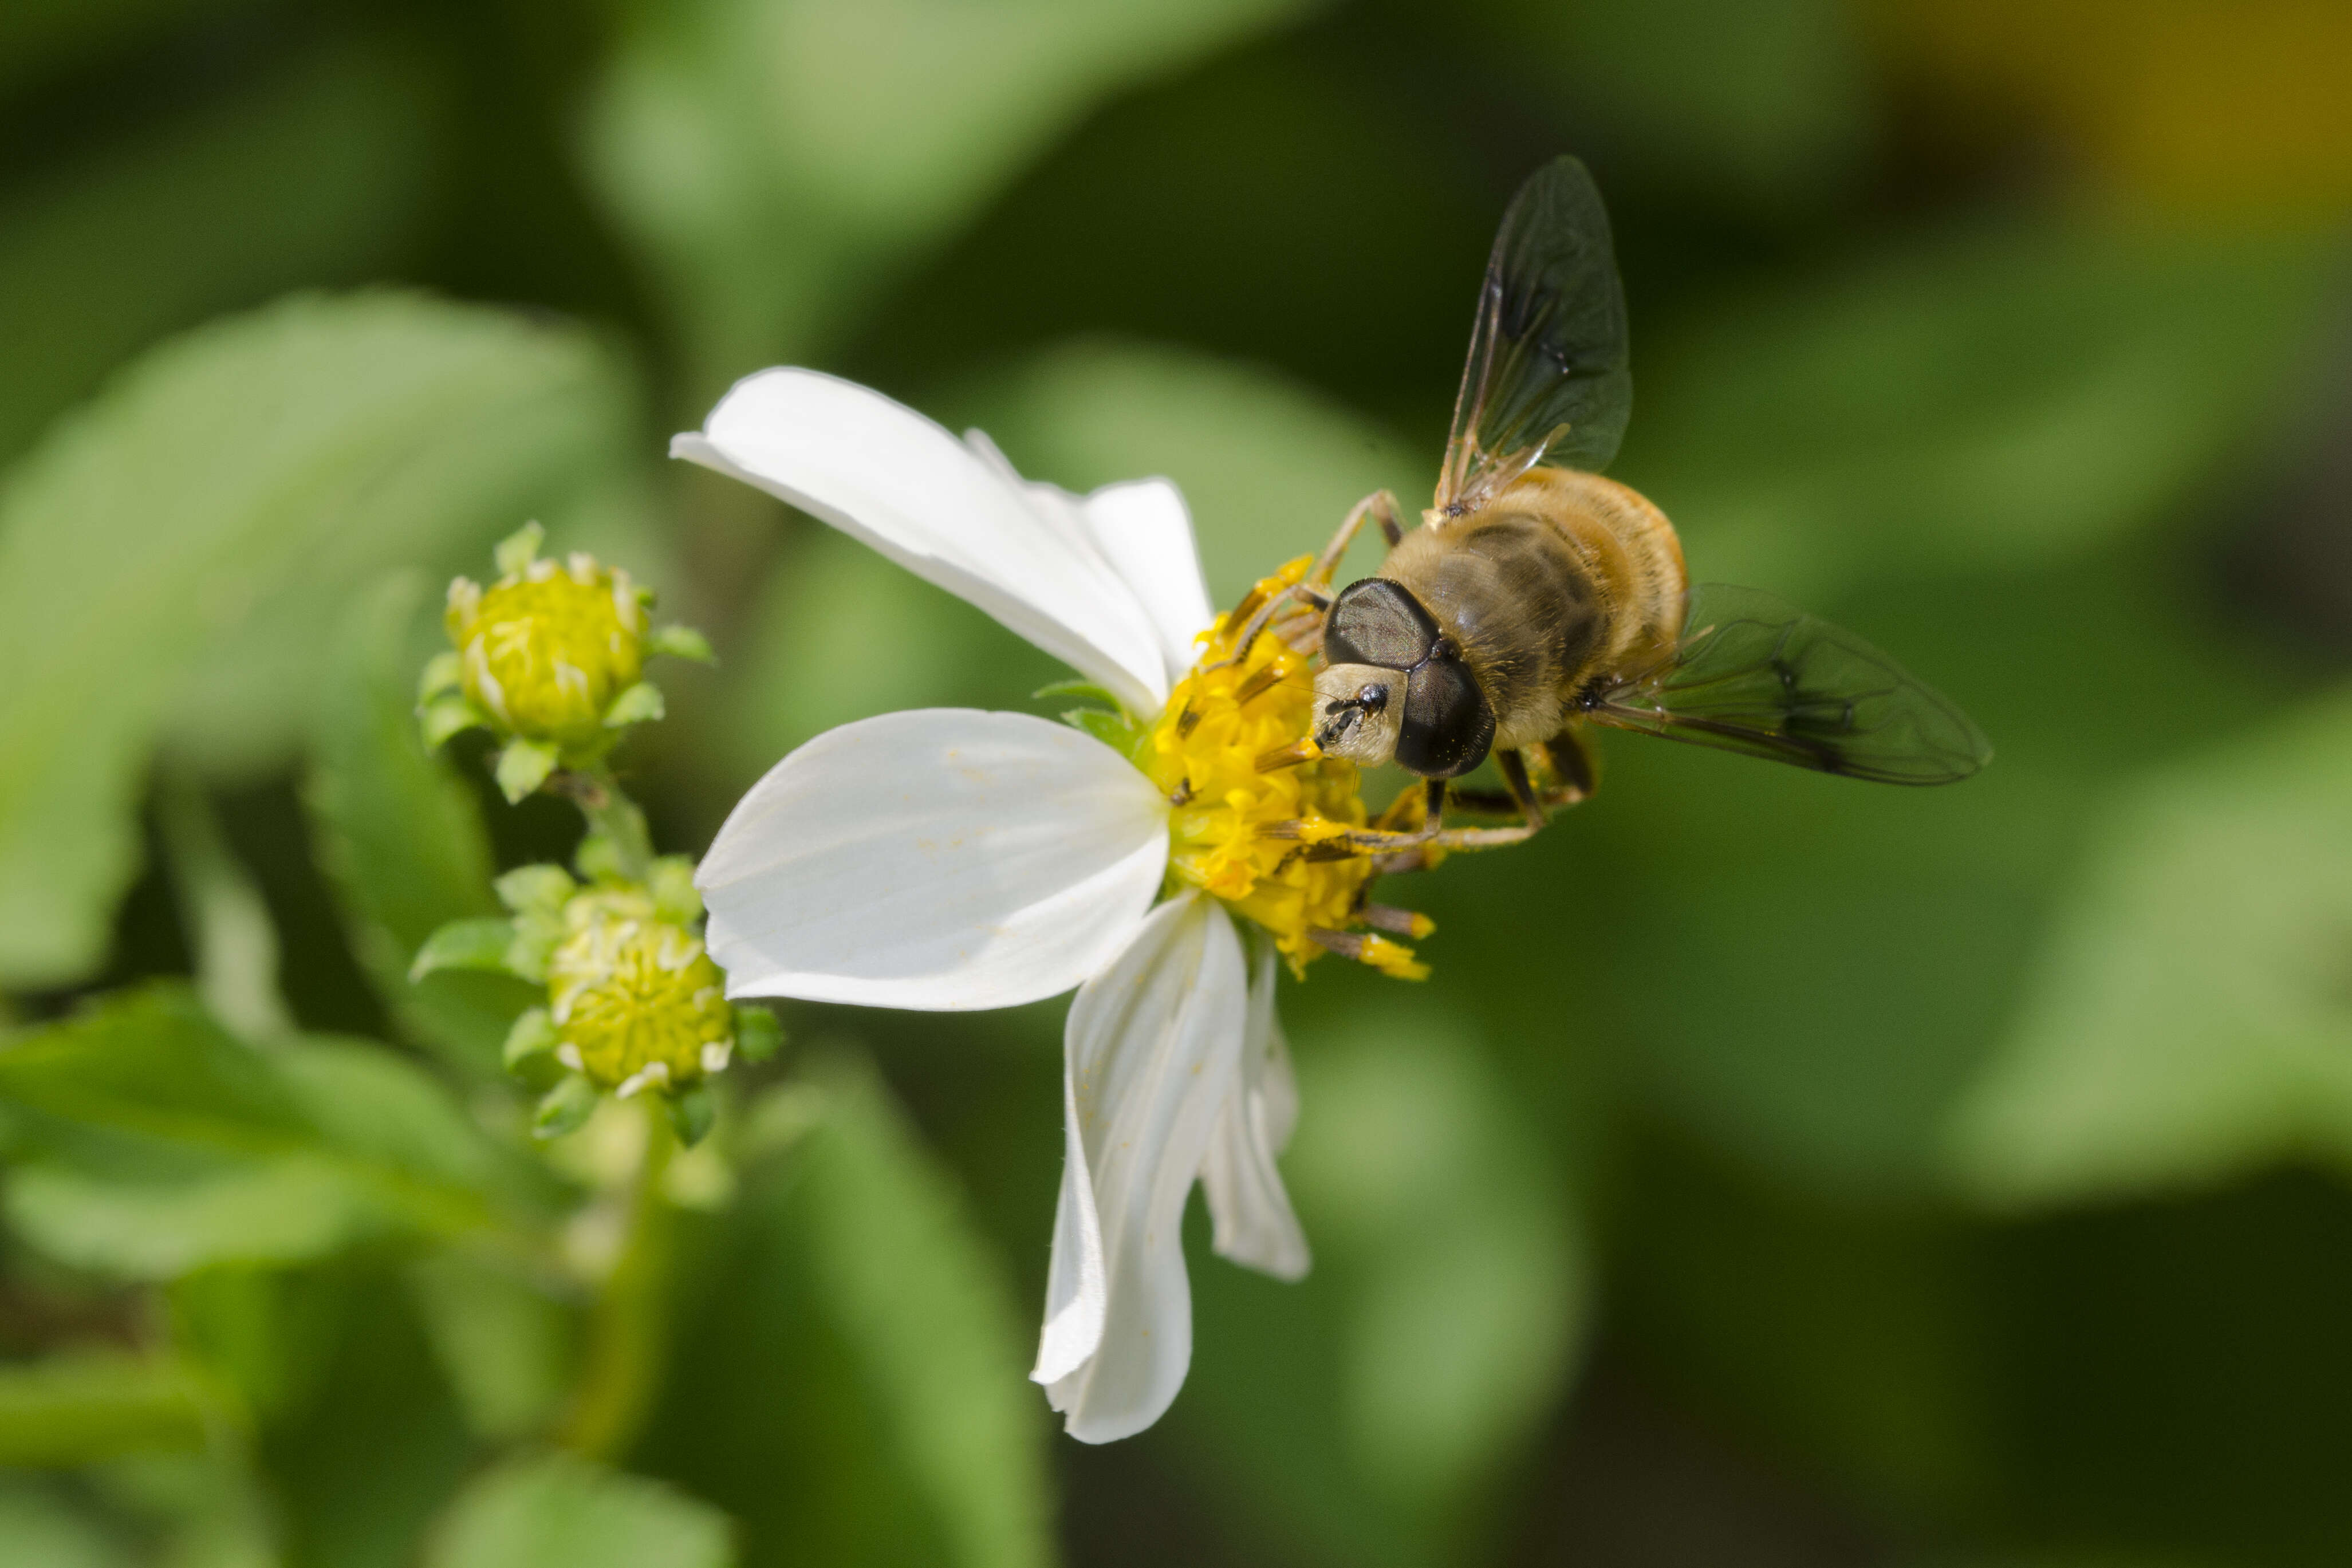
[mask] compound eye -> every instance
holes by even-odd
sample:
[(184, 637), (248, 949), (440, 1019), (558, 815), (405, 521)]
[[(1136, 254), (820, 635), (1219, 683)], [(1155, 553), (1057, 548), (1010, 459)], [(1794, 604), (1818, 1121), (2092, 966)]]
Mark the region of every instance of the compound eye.
[(1424, 660), (1439, 635), (1434, 621), (1408, 591), (1388, 579), (1369, 578), (1349, 585), (1335, 598), (1325, 623), (1324, 651), (1328, 664), (1363, 664), (1407, 671)]
[(1455, 659), (1432, 659), (1412, 673), (1408, 682), (1394, 756), (1399, 764), (1425, 777), (1453, 777), (1470, 771), (1486, 757), (1496, 731), (1493, 712), (1465, 667)]

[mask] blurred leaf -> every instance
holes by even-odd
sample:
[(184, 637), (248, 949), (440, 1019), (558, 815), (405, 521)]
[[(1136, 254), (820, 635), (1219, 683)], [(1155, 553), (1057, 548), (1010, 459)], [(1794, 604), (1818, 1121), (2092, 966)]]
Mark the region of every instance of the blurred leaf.
[(1007, 1298), (997, 1263), (972, 1237), (961, 1201), (862, 1060), (838, 1058), (815, 1061), (807, 1079), (751, 1112), (753, 1128), (792, 1129), (788, 1147), (747, 1185), (719, 1294), (680, 1335), (680, 1366), (645, 1458), (728, 1508), (744, 1525), (746, 1562), (941, 1563), (992, 1568), (1051, 1563), (1043, 1405), (1024, 1376), (1029, 1330)]
[(971, 216), (1024, 164), (1100, 101), (1141, 79), (1172, 74), (1220, 48), (1304, 15), (1313, 0), (1025, 0), (980, 8), (928, 0), (696, 0), (694, 4), (636, 6), (630, 33), (590, 110), (589, 165), (608, 205), (664, 274), (703, 394), (769, 359), (809, 357), (837, 338), (889, 279)]
[(1926, 571), (2021, 570), (2074, 559), (2175, 510), (2227, 460), (2263, 450), (2288, 413), (2290, 383), (2326, 307), (2336, 252), (2315, 244), (2157, 238), (2078, 229), (2021, 227), (2007, 232), (1941, 237), (1776, 295), (1753, 297), (1634, 357), (1643, 396), (1618, 473), (1655, 500), (1681, 527), (1696, 580), (1751, 583), (1801, 600), (1824, 598), (1862, 579)]
[(292, 1032), (293, 1023), (279, 990), (280, 959), (277, 931), (259, 886), (231, 848), (200, 782), (179, 767), (166, 767), (157, 784), (156, 817), (184, 931), (193, 942), (197, 990), (210, 1014), (247, 1040), (266, 1040)]
[(482, 1460), (481, 1451), (438, 1368), (400, 1275), (373, 1258), (356, 1258), (292, 1276), (317, 1301), (311, 1310), (319, 1365), (304, 1400), (262, 1426), (257, 1456), (268, 1479), (278, 1548), (286, 1563), (331, 1564), (336, 1568), (415, 1568), (430, 1525)]
[[(161, 722), (243, 762), (280, 754), (307, 712), (319, 647), (346, 605), (342, 587), (395, 561), (432, 557), (491, 536), (532, 509), (594, 486), (630, 447), (616, 370), (580, 335), (407, 296), (380, 295), (341, 300), (303, 299), (198, 332), (161, 349), (49, 437), (0, 493), (0, 659), (13, 674), (0, 710), (9, 746), (0, 767), (0, 981), (55, 984), (88, 971), (101, 953), (111, 904), (133, 870), (132, 795), (152, 735)], [(306, 634), (272, 641), (278, 657), (235, 656), (235, 701), (188, 682), (189, 666), (281, 596), (288, 613), (264, 618)]]
[[(292, 285), (362, 277), (401, 251), (422, 226), (435, 127), (430, 84), (409, 60), (383, 53), (341, 51), (324, 55), (228, 101), (169, 121), (44, 174), (0, 208), (0, 340), (12, 345), (11, 373), (0, 384), (0, 458), (14, 458), (52, 416), (93, 391), (105, 373), (155, 339), (220, 310), (247, 306)], [(71, 0), (56, 5), (20, 2), (5, 8), (3, 28), (39, 14), (83, 18), (226, 5), (231, 0)], [(0, 79), (21, 65), (22, 55), (0, 36)]]
[(425, 1560), (425, 1568), (725, 1568), (735, 1561), (728, 1522), (718, 1511), (653, 1481), (604, 1469), (570, 1456), (551, 1454), (510, 1462), (473, 1482), (438, 1527)]
[(2068, 894), (2011, 1034), (1983, 1067), (1953, 1112), (1952, 1170), (1965, 1190), (1987, 1203), (2018, 1207), (2128, 1197), (2225, 1182), (2267, 1163), (2308, 1157), (2352, 1165), (2352, 700), (2339, 697), (2268, 731), (2115, 792), (2100, 812), (2097, 840)]
[(513, 1018), (534, 999), (532, 989), (505, 975), (443, 973), (412, 983), (409, 969), (418, 951), (446, 922), (499, 915), (489, 845), (476, 798), (419, 739), (414, 708), (414, 628), (426, 595), (424, 579), (403, 574), (363, 594), (337, 644), (315, 711), (310, 778), (305, 795), (318, 858), (339, 896), (352, 946), (403, 1030), (475, 1078), (496, 1079), (502, 1043)]
[[(174, 1362), (115, 1353), (83, 1353), (0, 1364), (0, 1466), (71, 1467), (141, 1450), (202, 1447), (217, 1412), (209, 1410), (194, 1373)], [(14, 1499), (0, 1493), (0, 1556), (11, 1563), (30, 1562), (9, 1552), (8, 1508)]]
[[(1381, 487), (1395, 489), (1409, 524), (1427, 501), (1435, 479), (1438, 453), (1419, 454), (1361, 416), (1268, 369), (1169, 345), (1081, 339), (1055, 346), (950, 399), (961, 421), (984, 428), (1026, 475), (1082, 491), (1118, 480), (1160, 474), (1176, 481), (1188, 500), (1213, 603), (1227, 606), (1286, 559), (1322, 549), (1355, 503)], [(1349, 555), (1345, 576), (1370, 574), (1384, 550), (1368, 526)]]
[(1300, 1121), (1283, 1169), (1316, 1255), (1316, 1272), (1300, 1287), (1280, 1286), (1209, 1260), (1194, 1270), (1201, 1316), (1189, 1385), (1176, 1410), (1208, 1460), (1251, 1494), (1257, 1514), (1318, 1546), (1318, 1561), (1392, 1563), (1451, 1563), (1492, 1530), (1489, 1503), (1560, 1398), (1584, 1338), (1592, 1287), (1583, 1230), (1546, 1136), (1529, 1124), (1474, 1034), (1457, 1018), (1423, 1005), (1391, 1005), (1377, 1013), (1353, 1011), (1318, 1027), (1299, 1049)]
[(43, 72), (71, 67), (84, 58), (140, 35), (166, 28), (188, 16), (247, 6), (253, 0), (16, 0), (0, 14), (0, 90), (13, 90)]
[(1834, 0), (1654, 0), (1643, 5), (1559, 5), (1542, 0), (1486, 0), (1465, 9), (1465, 22), (1491, 37), (1497, 75), (1534, 85), (1556, 103), (1561, 127), (1608, 149), (1608, 162), (1734, 209), (1806, 209), (1840, 192), (1859, 173), (1874, 128), (1867, 62), (1850, 7)]
[(21, 1034), (0, 1051), (0, 1102), (25, 1112), (23, 1163), (10, 1179), (7, 1207), (13, 1222), (46, 1252), (80, 1266), (136, 1278), (168, 1278), (215, 1261), (281, 1262), (313, 1258), (389, 1229), (464, 1235), (490, 1225), (497, 1156), (458, 1108), (415, 1068), (377, 1047), (317, 1040), (263, 1054), (228, 1037), (178, 988), (159, 986), (121, 997), (67, 1023)]
[(442, 1252), (417, 1261), (407, 1273), (427, 1335), (473, 1429), (488, 1438), (513, 1441), (542, 1428), (564, 1394), (572, 1327), (562, 1306), (519, 1279), (454, 1252)]

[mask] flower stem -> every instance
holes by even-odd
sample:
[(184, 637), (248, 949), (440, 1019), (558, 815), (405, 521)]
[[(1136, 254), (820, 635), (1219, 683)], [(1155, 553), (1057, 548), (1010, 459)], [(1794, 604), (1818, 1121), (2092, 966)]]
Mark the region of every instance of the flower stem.
[(621, 872), (627, 879), (642, 884), (651, 879), (654, 856), (644, 814), (620, 787), (607, 766), (600, 763), (583, 769), (570, 770), (562, 774), (559, 788), (579, 806), (592, 832), (604, 834), (613, 847)]
[(642, 1426), (659, 1381), (665, 1354), (674, 1212), (661, 1192), (662, 1179), (677, 1145), (657, 1095), (640, 1099), (646, 1127), (644, 1150), (630, 1195), (624, 1241), (590, 1317), (581, 1384), (556, 1436), (565, 1447), (592, 1458), (613, 1459), (624, 1455)]

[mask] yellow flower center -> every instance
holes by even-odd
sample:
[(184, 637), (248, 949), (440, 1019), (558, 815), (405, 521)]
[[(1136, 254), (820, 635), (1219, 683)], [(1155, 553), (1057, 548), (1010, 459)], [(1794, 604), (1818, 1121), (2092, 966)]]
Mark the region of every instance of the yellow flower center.
[(645, 616), (641, 596), (625, 572), (603, 568), (586, 555), (574, 554), (566, 567), (542, 559), (484, 589), (461, 578), (452, 584), (446, 617), (450, 637), (461, 653), (465, 692), (519, 737), (556, 742), (571, 752), (601, 752), (612, 738), (603, 722), (614, 698), (640, 679)]
[(550, 1016), (560, 1038), (558, 1055), (600, 1087), (633, 1093), (636, 1089), (681, 1087), (725, 1066), (733, 1042), (733, 1011), (724, 997), (722, 974), (689, 928), (659, 917), (649, 896), (635, 891), (600, 890), (577, 894), (564, 907), (566, 935), (549, 961)]
[(1410, 949), (1379, 935), (1350, 933), (1365, 918), (1364, 893), (1376, 873), (1371, 859), (1333, 842), (1369, 822), (1354, 763), (1318, 755), (1308, 739), (1314, 693), (1310, 661), (1277, 635), (1279, 619), (1236, 659), (1234, 647), (1245, 625), (1272, 595), (1301, 580), (1311, 561), (1303, 556), (1264, 581), (1202, 637), (1202, 659), (1178, 686), (1138, 751), (1138, 764), (1171, 802), (1171, 876), (1177, 882), (1202, 889), (1265, 930), (1296, 974), (1324, 951), (1341, 951), (1400, 978), (1422, 978), (1427, 972)]

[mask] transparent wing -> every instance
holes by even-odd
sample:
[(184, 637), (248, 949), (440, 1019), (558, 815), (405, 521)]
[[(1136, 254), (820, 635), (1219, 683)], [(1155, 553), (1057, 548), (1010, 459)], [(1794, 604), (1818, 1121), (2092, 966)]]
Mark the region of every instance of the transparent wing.
[(1613, 458), (1630, 415), (1631, 389), (1625, 311), (1606, 212), (1590, 174), (1577, 159), (1564, 156), (1545, 166), (1524, 184), (1505, 213), (1486, 269), (1435, 504), (1449, 516), (1465, 514), (1539, 460), (1599, 472)]
[(1958, 707), (1905, 671), (1893, 658), (1855, 636), (1759, 591), (1711, 584), (1694, 589), (1684, 636), (1673, 658), (1601, 694), (1588, 712), (1593, 721), (1853, 777), (1902, 784), (1935, 784), (1958, 781), (1978, 772), (1992, 755), (1987, 740)]

